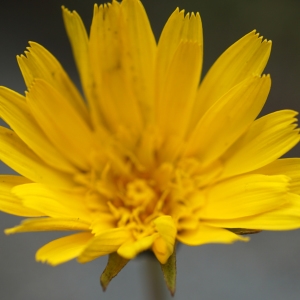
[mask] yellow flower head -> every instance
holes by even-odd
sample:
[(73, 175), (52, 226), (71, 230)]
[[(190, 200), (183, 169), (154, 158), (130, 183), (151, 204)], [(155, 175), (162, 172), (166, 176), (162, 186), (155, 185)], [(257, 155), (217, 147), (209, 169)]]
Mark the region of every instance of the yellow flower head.
[(215, 63), (199, 85), (202, 62), (202, 27), (199, 14), (185, 14), (177, 8), (167, 22), (157, 44), (140, 0), (124, 0), (95, 7), (89, 36), (78, 14), (63, 8), (63, 16), (84, 91), (84, 100), (59, 63), (47, 50), (37, 43), (31, 43), (24, 55), (18, 56), (18, 62), (28, 89), (24, 97), (4, 87), (0, 87), (0, 114), (12, 129), (0, 127), (0, 159), (22, 176), (1, 176), (0, 209), (11, 214), (29, 217), (18, 226), (6, 230), (7, 234), (30, 231), (73, 230), (77, 233), (54, 240), (38, 250), (35, 259), (55, 265), (77, 258), (81, 264), (110, 253), (110, 263), (120, 268), (141, 252), (150, 249), (163, 266), (171, 260), (176, 241), (189, 245), (199, 245), (207, 243), (231, 243), (238, 240), (248, 240), (238, 234), (267, 230), (286, 230), (300, 227), (300, 159), (278, 159), (299, 142), (299, 132), (296, 128), (296, 111), (282, 110), (257, 119), (269, 93), (271, 81), (269, 76), (261, 75), (269, 57), (271, 44), (253, 31), (246, 35), (225, 51)]

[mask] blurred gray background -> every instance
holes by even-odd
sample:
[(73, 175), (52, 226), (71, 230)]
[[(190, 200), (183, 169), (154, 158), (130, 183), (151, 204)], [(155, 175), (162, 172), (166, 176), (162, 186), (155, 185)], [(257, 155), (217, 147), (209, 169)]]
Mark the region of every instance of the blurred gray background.
[[(206, 245), (199, 247), (190, 247), (182, 246), (178, 249), (177, 262), (178, 275), (177, 280), (177, 291), (174, 299), (229, 300), (283, 300), (300, 300), (300, 230), (288, 232), (265, 232), (251, 236), (250, 243), (238, 243), (231, 245)], [(264, 109), (263, 114), (276, 110), (288, 108), (300, 110), (300, 1), (296, 0), (200, 0), (177, 0), (171, 1), (145, 0), (144, 3), (157, 39), (168, 17), (177, 6), (188, 11), (200, 11), (204, 29), (204, 74), (217, 57), (230, 45), (245, 34), (256, 28), (266, 38), (273, 40), (273, 50), (266, 72), (271, 74), (273, 85), (267, 104)], [(129, 299), (172, 299), (162, 284), (162, 293), (158, 293), (159, 285), (163, 280), (158, 263), (145, 254), (130, 262), (112, 282), (104, 294), (99, 285), (99, 277), (105, 266), (107, 258), (101, 258), (85, 265), (81, 265), (73, 261), (54, 268), (34, 261), (35, 251), (41, 246), (54, 238), (62, 235), (58, 233), (30, 233), (5, 236), (3, 230), (19, 223), (21, 219), (0, 212), (0, 300), (81, 299), (91, 300), (96, 299), (122, 300)], [(14, 56), (25, 51), (28, 41), (36, 41), (43, 45), (57, 57), (76, 83), (79, 84), (78, 78), (61, 17), (61, 5), (77, 10), (89, 29), (94, 0), (27, 0), (13, 1), (3, 0), (0, 6), (0, 83), (23, 94), (25, 87)], [(300, 156), (298, 146), (288, 156)], [(9, 169), (2, 165), (0, 173), (12, 173)], [(157, 282), (150, 280), (150, 272), (156, 278)]]

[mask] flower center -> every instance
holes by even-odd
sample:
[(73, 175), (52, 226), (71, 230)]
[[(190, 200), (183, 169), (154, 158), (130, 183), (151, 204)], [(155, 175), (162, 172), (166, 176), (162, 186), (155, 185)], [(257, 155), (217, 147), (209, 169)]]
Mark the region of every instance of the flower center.
[[(108, 228), (125, 227), (131, 230), (133, 235), (136, 239), (155, 233), (156, 229), (154, 223), (155, 219), (164, 215), (171, 215), (175, 222), (179, 223), (178, 228), (195, 225), (199, 217), (195, 216), (195, 211), (200, 209), (203, 204), (203, 196), (201, 190), (201, 183), (204, 184), (217, 174), (215, 166), (212, 168), (211, 177), (207, 178), (203, 177), (198, 161), (192, 159), (182, 160), (175, 165), (174, 163), (162, 163), (154, 169), (138, 168), (135, 163), (129, 159), (112, 159), (107, 161), (106, 165), (100, 170), (92, 170), (87, 173), (80, 173), (75, 179), (83, 188), (86, 194), (86, 205), (90, 209), (93, 220), (92, 224), (96, 234)], [(206, 174), (210, 173), (205, 170)], [(97, 166), (96, 162), (93, 166)], [(111, 156), (114, 158), (118, 156)]]
[(109, 227), (113, 228), (120, 227), (126, 227), (130, 229), (133, 235), (137, 239), (155, 233), (153, 222), (158, 216), (165, 214), (162, 212), (166, 198), (161, 191), (155, 179), (147, 173), (142, 174), (133, 169), (125, 176), (117, 174), (108, 167), (106, 170), (101, 172), (92, 172), (78, 175), (75, 179), (83, 188), (86, 194), (86, 205), (91, 210), (94, 221), (95, 228), (101, 229), (100, 223), (107, 221)]
[(126, 206), (140, 206), (145, 207), (149, 203), (154, 201), (156, 196), (155, 192), (152, 187), (150, 187), (148, 183), (144, 180), (140, 179), (136, 179), (126, 184), (126, 193), (124, 198), (123, 201)]

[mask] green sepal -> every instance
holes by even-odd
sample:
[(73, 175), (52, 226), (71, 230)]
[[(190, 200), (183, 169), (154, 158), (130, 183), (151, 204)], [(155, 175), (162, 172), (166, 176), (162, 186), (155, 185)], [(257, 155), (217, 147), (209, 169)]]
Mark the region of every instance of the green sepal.
[(253, 229), (237, 228), (225, 228), (228, 230), (234, 233), (239, 235), (254, 234), (261, 232), (262, 231), (257, 229)]
[(172, 255), (169, 258), (165, 264), (160, 264), (164, 277), (165, 282), (172, 296), (174, 296), (176, 287), (176, 246), (174, 246), (174, 250)]
[(124, 258), (120, 256), (115, 252), (116, 253), (109, 254), (108, 262), (105, 269), (100, 277), (100, 283), (102, 287), (103, 291), (105, 291), (110, 282), (123, 268), (128, 262), (130, 260), (124, 259)]

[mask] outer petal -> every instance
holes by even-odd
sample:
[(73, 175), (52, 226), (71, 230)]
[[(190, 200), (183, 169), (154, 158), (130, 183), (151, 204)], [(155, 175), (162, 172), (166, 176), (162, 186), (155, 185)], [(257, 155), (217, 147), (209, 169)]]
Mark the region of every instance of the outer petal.
[(36, 254), (36, 261), (46, 262), (53, 266), (66, 262), (79, 256), (80, 254), (93, 237), (93, 235), (89, 233), (79, 233), (60, 238), (53, 241), (45, 245), (38, 250)]
[(207, 202), (200, 212), (200, 219), (226, 219), (237, 218), (254, 215), (260, 213), (266, 212), (279, 207), (287, 202), (287, 196), (289, 184), (289, 177), (282, 175), (267, 176), (265, 175), (244, 175), (246, 176), (235, 177), (215, 185), (209, 190), (207, 192)]
[(90, 221), (90, 212), (85, 205), (84, 200), (84, 195), (82, 194), (63, 191), (56, 190), (50, 188), (45, 185), (34, 183), (26, 184), (15, 187), (12, 192), (23, 200), (24, 205), (30, 208), (38, 210), (42, 212), (46, 215), (55, 218), (74, 218), (85, 221), (89, 223)]
[(265, 116), (257, 120), (251, 125), (247, 131), (224, 155), (224, 168), (222, 178), (252, 171), (268, 164), (277, 159), (287, 152), (299, 142), (299, 131), (294, 123), (297, 119), (295, 118), (296, 112), (289, 110), (282, 110)]
[[(157, 53), (156, 78), (156, 84), (159, 88), (164, 86), (164, 82), (170, 65), (173, 59), (174, 55), (182, 41), (190, 41), (197, 42), (201, 48), (201, 55), (200, 59), (201, 61), (200, 65), (202, 65), (202, 50), (203, 44), (202, 25), (199, 13), (184, 16), (184, 10), (179, 11), (178, 7), (170, 17), (167, 22), (162, 32), (159, 40)], [(200, 78), (200, 72), (199, 75)]]
[(221, 228), (213, 227), (203, 224), (199, 224), (198, 228), (194, 230), (179, 232), (177, 235), (177, 239), (181, 242), (187, 245), (192, 246), (196, 246), (209, 243), (222, 243), (229, 244), (239, 240), (242, 241), (247, 241), (250, 239), (243, 237), (239, 236), (225, 229)]
[(193, 128), (200, 118), (221, 96), (227, 92), (234, 86), (250, 76), (261, 74), (268, 60), (271, 49), (271, 42), (263, 41), (261, 37), (253, 31), (252, 31), (227, 49), (219, 58), (211, 68), (205, 77), (199, 88), (191, 121), (191, 128)]
[(208, 165), (222, 154), (241, 136), (258, 115), (262, 108), (267, 98), (270, 88), (271, 82), (269, 76), (260, 77), (256, 76), (247, 79), (233, 88), (216, 102), (206, 113), (197, 125), (189, 140), (186, 152), (187, 155), (196, 155), (202, 163)]
[(21, 199), (15, 196), (11, 191), (14, 186), (25, 184), (31, 182), (26, 178), (21, 176), (7, 175), (0, 175), (0, 210), (7, 213), (19, 216), (25, 216), (30, 217), (39, 216), (43, 216), (44, 214), (38, 211), (24, 206)]
[(92, 149), (92, 133), (90, 129), (81, 117), (61, 94), (60, 94), (44, 80), (36, 80), (34, 84), (29, 91), (26, 96), (27, 101), (33, 115), (45, 133), (52, 142), (61, 152), (64, 156), (81, 169), (87, 169), (89, 162), (89, 155)]
[(54, 169), (47, 165), (30, 149), (28, 147), (14, 132), (4, 127), (0, 127), (0, 157), (3, 161), (5, 163), (17, 172), (22, 175), (35, 182), (45, 183), (50, 185), (64, 188), (68, 188), (73, 186), (73, 182), (71, 178), (64, 173)]
[(86, 247), (83, 251), (78, 258), (79, 263), (85, 263), (95, 259), (101, 256), (109, 254), (117, 251), (119, 247), (127, 241), (132, 239), (131, 233), (127, 229), (121, 228), (114, 228), (103, 233), (93, 238)]
[(36, 121), (33, 117), (25, 101), (25, 97), (18, 94), (13, 91), (3, 87), (0, 87), (0, 108), (1, 116), (27, 145), (42, 159), (51, 166), (60, 170), (68, 172), (74, 172), (76, 171), (75, 167), (71, 165), (53, 145), (49, 140), (41, 129)]
[(288, 230), (300, 228), (300, 196), (295, 194), (289, 194), (287, 199), (288, 203), (282, 206), (277, 209), (264, 213), (244, 218), (230, 219), (218, 219), (205, 220), (205, 222), (211, 226), (221, 227), (228, 228), (247, 228), (263, 230)]
[(88, 45), (88, 37), (83, 23), (79, 15), (75, 11), (71, 12), (62, 6), (63, 12), (63, 17), (66, 29), (71, 45), (76, 64), (78, 69), (82, 85), (86, 97), (92, 110), (92, 112), (96, 105), (96, 96), (94, 92), (94, 80), (92, 76)]
[(89, 231), (90, 224), (80, 220), (76, 219), (67, 218), (63, 219), (47, 218), (35, 218), (33, 219), (28, 219), (21, 221), (21, 225), (10, 228), (5, 230), (5, 234), (10, 234), (22, 232), (41, 231), (79, 231), (77, 230)]
[(184, 11), (179, 12), (177, 8), (167, 22), (159, 40), (158, 49), (156, 71), (156, 100), (158, 123), (162, 130), (163, 134), (167, 135), (170, 133), (182, 136), (185, 134), (194, 103), (196, 90), (199, 82), (202, 65), (203, 47), (202, 26), (200, 17), (198, 13), (184, 16)]
[(33, 42), (29, 42), (30, 46), (25, 53), (26, 56), (22, 55), (17, 57), (19, 65), (23, 75), (26, 84), (29, 89), (35, 79), (38, 78), (42, 79), (46, 81), (58, 91), (63, 97), (67, 99), (80, 116), (89, 124), (90, 121), (88, 113), (87, 108), (80, 94), (60, 64), (51, 53), (46, 50), (45, 48), (38, 44)]

